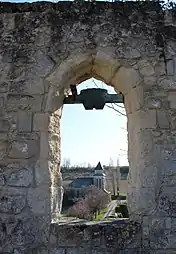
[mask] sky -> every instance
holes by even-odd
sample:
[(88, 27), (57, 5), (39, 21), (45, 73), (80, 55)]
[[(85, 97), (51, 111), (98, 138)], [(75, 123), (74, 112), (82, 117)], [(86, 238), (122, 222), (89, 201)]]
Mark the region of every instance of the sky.
[[(94, 110), (88, 111), (84, 109), (83, 105), (64, 105), (61, 122), (61, 157), (62, 163), (65, 159), (69, 159), (72, 165), (76, 165), (85, 166), (89, 164), (94, 166), (100, 161), (104, 165), (108, 165), (113, 163), (115, 165), (119, 162), (120, 165), (128, 165), (127, 152), (127, 136), (126, 127), (127, 121), (126, 117), (117, 115), (117, 113), (112, 109), (106, 107), (102, 110)], [(90, 79), (83, 83), (78, 86), (78, 91), (79, 91), (88, 87), (95, 87), (95, 83)], [(113, 88), (107, 86), (100, 81), (96, 81), (96, 86), (107, 89), (110, 93), (115, 93)], [(3, 2), (37, 2), (32, 0), (11, 0), (9, 1), (0, 1)], [(50, 1), (53, 2), (59, 2), (57, 1)]]
[[(69, 158), (72, 165), (86, 165), (89, 163), (94, 166), (100, 161), (104, 165), (109, 165), (110, 161), (116, 166), (118, 159), (120, 165), (128, 165), (127, 154), (127, 134), (126, 129), (127, 119), (125, 116), (119, 115), (114, 110), (109, 108), (105, 106), (103, 110), (85, 110), (83, 104), (72, 105), (64, 105), (61, 121), (61, 152), (62, 162)], [(115, 93), (114, 89), (104, 84), (103, 82), (91, 79), (90, 79), (85, 82), (81, 83), (77, 88), (79, 93), (81, 89), (85, 89), (91, 87), (96, 87), (95, 82), (98, 87), (107, 89), (109, 93)], [(121, 106), (124, 104), (120, 104)]]

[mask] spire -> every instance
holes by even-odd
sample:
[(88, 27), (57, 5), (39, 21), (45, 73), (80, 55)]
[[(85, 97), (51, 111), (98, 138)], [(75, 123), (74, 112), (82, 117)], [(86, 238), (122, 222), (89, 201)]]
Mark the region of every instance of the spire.
[(93, 176), (100, 177), (105, 176), (104, 169), (99, 161), (97, 165), (94, 169), (94, 173)]
[(98, 162), (98, 163), (94, 170), (96, 171), (97, 170), (104, 171), (104, 170), (100, 162)]

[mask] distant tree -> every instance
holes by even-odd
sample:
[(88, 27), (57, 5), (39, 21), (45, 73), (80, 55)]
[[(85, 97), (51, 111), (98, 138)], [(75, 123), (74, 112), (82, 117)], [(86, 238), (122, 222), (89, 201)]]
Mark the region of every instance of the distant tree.
[(81, 200), (79, 201), (72, 206), (68, 211), (67, 215), (69, 216), (76, 217), (82, 219), (90, 219), (91, 217), (91, 212), (87, 202), (85, 201), (87, 200)]
[[(105, 105), (107, 107), (115, 111), (118, 116), (122, 116), (126, 117), (126, 113), (125, 108), (124, 106), (120, 105), (117, 103), (110, 103), (109, 105), (109, 103)], [(94, 79), (92, 79), (92, 81), (96, 87), (99, 87)], [(102, 83), (103, 85), (103, 82)]]
[(114, 197), (117, 194), (119, 186), (119, 176), (118, 172), (119, 168), (119, 159), (117, 158), (116, 162), (116, 166), (114, 166), (114, 162), (112, 158), (110, 156), (109, 165), (109, 174), (111, 178), (112, 189)]
[(110, 157), (109, 162), (109, 166), (111, 166), (111, 168), (114, 164), (112, 157)]
[(87, 165), (88, 168), (92, 168), (91, 164), (89, 162)]
[(103, 190), (98, 188), (94, 185), (92, 185), (90, 186), (85, 188), (85, 200), (87, 204), (89, 207), (90, 211), (92, 215), (92, 218), (94, 215), (96, 219), (97, 213), (99, 214), (101, 209), (105, 208), (109, 202), (110, 201), (109, 196), (109, 194), (104, 191)]
[(65, 168), (70, 168), (71, 164), (70, 158), (64, 158), (63, 160), (62, 167)]

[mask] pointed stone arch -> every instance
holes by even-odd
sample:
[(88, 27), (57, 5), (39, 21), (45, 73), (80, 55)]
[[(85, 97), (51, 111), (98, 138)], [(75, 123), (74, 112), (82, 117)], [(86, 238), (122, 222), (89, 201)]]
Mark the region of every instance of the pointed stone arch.
[[(48, 156), (54, 158), (56, 157), (56, 160), (52, 160), (52, 169), (50, 169), (52, 186), (55, 186), (55, 193), (57, 193), (56, 189), (60, 190), (60, 182), (62, 178), (60, 172), (60, 134), (59, 123), (62, 113), (64, 94), (65, 89), (68, 89), (70, 84), (74, 84), (77, 85), (86, 80), (92, 77), (102, 81), (109, 86), (113, 86), (116, 91), (123, 93), (125, 100), (125, 106), (128, 120), (131, 121), (131, 119), (128, 115), (144, 106), (139, 103), (143, 101), (140, 99), (141, 93), (137, 92), (142, 88), (140, 86), (142, 79), (138, 71), (132, 68), (123, 66), (113, 51), (113, 48), (104, 49), (100, 48), (95, 52), (83, 52), (76, 55), (72, 54), (60, 64), (56, 65), (55, 69), (46, 78), (49, 85), (49, 90), (45, 106), (45, 114), (49, 114), (48, 123), (48, 130), (47, 130), (45, 139), (48, 147)], [(133, 125), (130, 121), (127, 126)], [(130, 137), (130, 141), (133, 142), (132, 137)], [(55, 155), (59, 153), (59, 157)]]

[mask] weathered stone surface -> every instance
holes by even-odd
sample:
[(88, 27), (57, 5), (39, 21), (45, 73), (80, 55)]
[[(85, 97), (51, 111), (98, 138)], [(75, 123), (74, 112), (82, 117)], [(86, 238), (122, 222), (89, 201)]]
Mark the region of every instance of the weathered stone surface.
[(171, 92), (173, 93), (169, 93), (168, 99), (170, 103), (170, 108), (172, 109), (176, 109), (176, 92)]
[(7, 141), (5, 140), (0, 140), (0, 159), (3, 159), (6, 155), (7, 157), (8, 151), (8, 149), (9, 145)]
[(125, 94), (129, 92), (127, 91), (131, 92), (132, 88), (138, 86), (141, 82), (142, 81), (140, 76), (137, 71), (136, 71), (133, 69), (122, 67), (117, 71), (116, 75), (113, 78), (111, 82), (113, 86), (120, 90), (122, 89), (122, 93)]
[[(55, 248), (49, 252), (52, 254), (65, 254), (65, 251), (67, 251), (63, 248)], [(69, 251), (68, 249), (67, 253), (69, 253)], [(71, 251), (70, 253), (71, 254)]]
[[(16, 249), (20, 251), (20, 249), (24, 251), (26, 251), (26, 246), (28, 246), (28, 252), (31, 253), (35, 250), (38, 245), (39, 247), (42, 242), (44, 246), (45, 244), (45, 243), (42, 238), (42, 236), (43, 232), (38, 229), (44, 230), (43, 229), (43, 227), (44, 223), (42, 217), (36, 217), (32, 215), (33, 216), (26, 216), (22, 222), (22, 220), (18, 220), (16, 225), (13, 230), (13, 233), (11, 239), (12, 244), (16, 247)], [(33, 248), (32, 246), (33, 244)]]
[(50, 190), (48, 186), (41, 186), (43, 187), (38, 188), (40, 187), (34, 188), (30, 188), (28, 192), (28, 198), (27, 196), (28, 205), (30, 208), (31, 212), (33, 212), (35, 214), (47, 214), (48, 211), (50, 211), (51, 204), (50, 195)]
[(19, 141), (13, 141), (11, 150), (9, 154), (9, 157), (14, 158), (20, 158), (25, 159), (30, 158), (38, 154), (38, 148), (39, 148), (36, 140), (21, 140)]
[(33, 130), (36, 131), (47, 131), (49, 126), (49, 114), (47, 113), (37, 113), (34, 115), (33, 126)]
[(120, 251), (124, 252), (131, 249), (135, 249), (140, 246), (140, 235), (141, 229), (139, 224), (126, 220), (117, 221), (115, 222), (98, 224), (100, 223), (95, 223), (77, 224), (78, 225), (71, 224), (67, 224), (62, 225), (52, 224), (51, 234), (58, 238), (57, 248), (53, 251), (61, 251), (61, 246), (67, 246), (67, 252), (71, 254), (72, 253), (93, 253), (110, 253), (113, 251), (120, 253)]
[(106, 53), (105, 50), (98, 50), (97, 54), (95, 56), (93, 69), (92, 67), (92, 73), (95, 74), (95, 78), (97, 76), (104, 80), (108, 85), (112, 79), (120, 66), (120, 64), (116, 57), (112, 54), (109, 54), (109, 52)]
[[(0, 204), (0, 252), (5, 253), (36, 254), (49, 254), (51, 250), (55, 253), (100, 253), (104, 254), (115, 253), (153, 253), (153, 250), (169, 253), (171, 249), (175, 251), (175, 223), (171, 218), (175, 217), (175, 164), (176, 152), (175, 114), (176, 104), (175, 96), (176, 82), (175, 17), (171, 11), (164, 11), (158, 2), (151, 1), (122, 3), (118, 2), (109, 3), (101, 2), (79, 2), (39, 3), (27, 3), (23, 4), (5, 3), (0, 3), (0, 32), (1, 36), (0, 47), (0, 156), (1, 163), (0, 180), (1, 191)], [(130, 167), (128, 205), (130, 216), (140, 222), (144, 215), (148, 216), (151, 227), (143, 224), (143, 231), (132, 222), (126, 224), (118, 221), (117, 225), (111, 224), (90, 226), (67, 225), (56, 227), (55, 241), (49, 242), (49, 227), (51, 220), (51, 200), (57, 205), (57, 200), (61, 200), (61, 193), (56, 190), (61, 190), (60, 171), (60, 120), (62, 113), (64, 91), (72, 84), (79, 84), (92, 76), (114, 87), (115, 90), (124, 94), (125, 104), (128, 120), (129, 157)], [(12, 215), (14, 221), (11, 226), (9, 222)], [(154, 214), (160, 218), (153, 219)], [(18, 162), (18, 166), (10, 166)]]
[(26, 199), (24, 195), (7, 195), (5, 196), (1, 196), (0, 199), (0, 213), (15, 214), (19, 214), (25, 208), (26, 204)]
[(11, 174), (8, 179), (7, 182), (8, 185), (10, 186), (27, 187), (28, 187), (33, 184), (33, 170), (28, 168), (23, 168), (19, 170), (15, 170), (17, 171), (12, 173)]
[(18, 117), (18, 131), (21, 132), (31, 132), (32, 128), (32, 113), (30, 112), (20, 111)]
[(169, 114), (168, 116), (167, 112), (161, 110), (157, 110), (157, 121), (158, 127), (162, 129), (162, 128), (165, 129), (169, 129), (170, 127), (170, 123)]
[(148, 62), (150, 61), (142, 60), (138, 62), (139, 70), (141, 74), (141, 75), (146, 76), (146, 77), (151, 76), (155, 74), (153, 66)]

